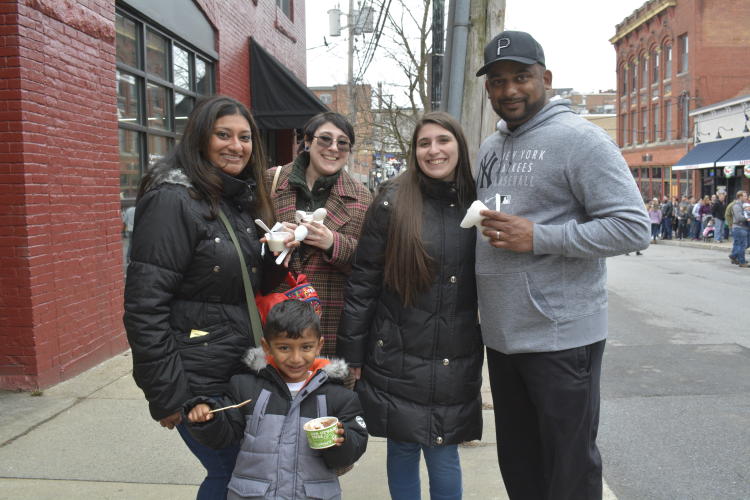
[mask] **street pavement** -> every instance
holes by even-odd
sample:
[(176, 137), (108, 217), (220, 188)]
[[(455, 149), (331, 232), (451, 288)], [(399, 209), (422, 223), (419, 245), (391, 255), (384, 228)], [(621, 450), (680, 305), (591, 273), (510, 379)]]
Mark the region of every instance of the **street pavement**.
[(599, 442), (604, 462), (605, 477), (620, 499), (750, 500), (750, 329), (748, 325), (750, 269), (733, 266), (728, 260), (729, 244), (660, 241), (638, 256), (619, 256), (608, 260), (609, 318), (609, 336), (603, 364), (602, 391), (602, 411)]
[[(150, 418), (143, 395), (132, 380), (130, 352), (125, 352), (72, 379), (38, 393), (0, 391), (0, 500), (94, 499), (98, 500), (155, 499), (188, 499), (194, 497), (203, 475), (201, 466), (184, 446), (176, 432), (163, 429)], [(491, 395), (487, 383), (483, 386), (484, 416), (483, 441), (460, 446), (464, 483), (464, 497), (486, 500), (507, 500), (497, 465)], [(353, 470), (341, 478), (344, 499), (388, 499), (385, 467), (385, 440), (371, 437), (367, 452)], [(643, 424), (629, 419), (633, 407), (622, 407), (625, 397), (606, 399), (628, 391), (628, 384), (613, 384), (613, 390), (607, 389), (610, 380), (605, 373), (603, 385), (602, 435), (617, 434), (610, 426)], [(663, 417), (690, 408), (657, 406), (652, 409), (650, 417), (655, 424), (650, 431), (655, 443), (668, 448), (675, 444), (659, 442), (660, 427), (670, 425)], [(662, 243), (728, 251), (728, 244), (719, 245), (674, 241)], [(670, 354), (674, 363), (690, 359), (696, 352), (687, 350)], [(629, 369), (625, 366), (612, 366), (608, 372), (617, 377)], [(721, 354), (726, 347), (719, 347), (712, 350), (716, 362), (727, 361)], [(658, 350), (647, 349), (636, 356), (657, 358), (660, 354)], [(422, 465), (423, 499), (428, 498), (426, 471)], [(605, 483), (605, 500), (616, 500), (616, 496)], [(708, 406), (729, 403), (710, 398), (700, 404)], [(617, 467), (603, 448), (605, 466)], [(618, 478), (624, 492), (633, 491), (622, 479)], [(736, 369), (734, 364), (724, 364), (722, 373)], [(649, 376), (641, 376), (637, 383), (649, 385)], [(746, 427), (748, 423), (739, 412), (736, 416)], [(689, 449), (689, 453), (700, 453), (697, 444)], [(646, 498), (627, 494), (620, 499)], [(605, 467), (605, 480), (610, 478)]]

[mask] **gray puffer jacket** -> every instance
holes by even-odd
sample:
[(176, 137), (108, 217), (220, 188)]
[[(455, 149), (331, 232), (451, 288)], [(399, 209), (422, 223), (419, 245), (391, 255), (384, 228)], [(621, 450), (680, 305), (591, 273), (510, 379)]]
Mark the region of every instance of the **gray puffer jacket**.
[[(229, 487), (227, 500), (269, 499), (340, 499), (341, 489), (334, 469), (351, 465), (365, 452), (368, 438), (362, 409), (356, 394), (341, 385), (348, 372), (348, 365), (343, 361), (318, 358), (313, 365), (314, 375), (294, 398), (276, 369), (268, 364), (262, 349), (256, 348), (248, 351), (243, 360), (251, 372), (232, 376), (229, 394), (219, 401), (203, 396), (196, 397), (186, 403), (184, 408), (186, 413), (198, 403), (205, 403), (214, 408), (221, 407), (252, 399), (248, 405), (214, 414), (215, 418), (203, 424), (189, 424), (188, 429), (199, 442), (216, 449), (223, 448), (241, 440), (241, 447)], [(343, 423), (345, 440), (342, 445), (316, 451), (309, 447), (303, 426), (308, 421), (323, 416), (335, 416)]]

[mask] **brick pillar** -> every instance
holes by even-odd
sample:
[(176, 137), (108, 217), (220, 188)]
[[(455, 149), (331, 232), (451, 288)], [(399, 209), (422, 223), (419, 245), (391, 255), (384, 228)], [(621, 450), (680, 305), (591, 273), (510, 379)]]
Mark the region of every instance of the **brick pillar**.
[(120, 234), (118, 136), (116, 107), (114, 2), (28, 0), (0, 3), (0, 388), (9, 389), (46, 387), (73, 376), (127, 348), (122, 321), (122, 260)]

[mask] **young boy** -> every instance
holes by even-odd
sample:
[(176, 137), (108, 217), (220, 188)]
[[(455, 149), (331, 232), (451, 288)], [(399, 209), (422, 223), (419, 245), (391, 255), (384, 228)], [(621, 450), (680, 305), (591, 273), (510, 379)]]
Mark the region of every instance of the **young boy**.
[[(293, 299), (276, 304), (269, 313), (261, 340), (262, 348), (249, 349), (243, 360), (250, 372), (232, 376), (226, 398), (218, 401), (200, 395), (185, 403), (189, 431), (198, 441), (212, 448), (220, 448), (241, 440), (241, 448), (228, 489), (227, 499), (256, 498), (275, 499), (310, 498), (340, 498), (341, 489), (334, 469), (350, 466), (365, 452), (367, 441), (367, 432), (360, 403), (355, 393), (341, 386), (348, 372), (348, 367), (344, 361), (318, 358), (323, 344), (318, 317), (308, 303)], [(340, 420), (336, 445), (326, 449), (314, 450), (309, 447), (303, 426), (307, 421), (324, 416), (335, 416)], [(247, 405), (209, 414), (211, 409), (240, 403), (249, 399), (253, 400)]]

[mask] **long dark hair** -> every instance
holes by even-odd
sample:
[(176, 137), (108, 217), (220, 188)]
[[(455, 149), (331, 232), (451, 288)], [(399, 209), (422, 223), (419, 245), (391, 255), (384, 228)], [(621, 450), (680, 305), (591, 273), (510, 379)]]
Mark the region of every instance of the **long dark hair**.
[(212, 218), (217, 216), (222, 190), (222, 182), (217, 169), (207, 158), (207, 152), (216, 121), (225, 116), (240, 115), (246, 119), (251, 128), (252, 153), (248, 164), (236, 177), (245, 180), (253, 180), (256, 184), (251, 205), (254, 217), (258, 217), (270, 224), (274, 224), (275, 219), (270, 197), (264, 185), (264, 173), (266, 162), (262, 141), (258, 127), (246, 106), (231, 97), (223, 96), (212, 96), (199, 99), (188, 118), (182, 138), (169, 154), (159, 160), (152, 170), (143, 177), (139, 188), (138, 199), (151, 187), (153, 180), (153, 172), (162, 167), (181, 169), (190, 180), (192, 185), (191, 194), (194, 198), (207, 200), (210, 205)]
[(420, 186), (427, 178), (418, 165), (416, 154), (418, 136), (423, 126), (432, 123), (447, 130), (455, 137), (458, 147), (458, 162), (456, 167), (455, 183), (460, 207), (467, 208), (476, 198), (476, 188), (470, 165), (469, 153), (465, 137), (459, 123), (449, 114), (442, 112), (432, 112), (424, 115), (417, 123), (411, 139), (407, 171), (394, 181), (397, 192), (390, 224), (385, 254), (384, 283), (400, 295), (407, 306), (415, 303), (418, 293), (427, 290), (431, 284), (434, 276), (431, 259), (425, 249), (422, 239), (422, 215), (423, 195)]

